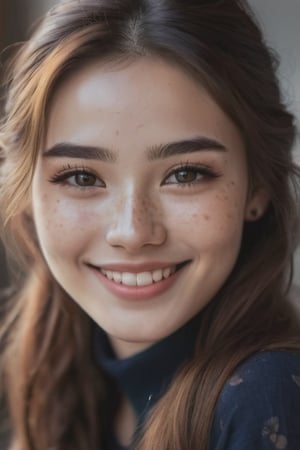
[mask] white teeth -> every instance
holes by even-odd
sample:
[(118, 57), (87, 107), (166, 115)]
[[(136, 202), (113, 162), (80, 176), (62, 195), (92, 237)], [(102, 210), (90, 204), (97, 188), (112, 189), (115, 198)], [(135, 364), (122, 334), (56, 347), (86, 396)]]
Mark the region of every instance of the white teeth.
[(132, 273), (128, 273), (124, 272), (126, 273), (122, 273), (122, 284), (124, 284), (130, 286), (136, 286), (137, 284), (137, 278), (136, 274)]
[(148, 285), (153, 283), (153, 275), (150, 273), (152, 272), (141, 272), (143, 273), (138, 273), (136, 277), (137, 281), (137, 285), (139, 286), (143, 286)]
[(120, 284), (122, 280), (122, 274), (119, 272), (112, 272), (113, 278), (113, 279), (116, 283)]
[(146, 272), (137, 273), (123, 272), (124, 273), (103, 269), (100, 271), (110, 280), (112, 280), (117, 283), (126, 285), (131, 286), (146, 286), (162, 280), (167, 278), (176, 271), (176, 266), (172, 266), (174, 267), (170, 267), (163, 269), (157, 269), (151, 272), (150, 271)]
[(152, 277), (155, 282), (161, 281), (161, 280), (163, 277), (163, 273), (161, 269), (158, 269), (152, 272)]
[(107, 270), (106, 273), (107, 278), (110, 280), (114, 279), (113, 278), (113, 272), (109, 270)]
[(167, 268), (163, 270), (163, 276), (164, 278), (168, 278), (169, 277), (171, 273), (171, 269), (169, 268)]

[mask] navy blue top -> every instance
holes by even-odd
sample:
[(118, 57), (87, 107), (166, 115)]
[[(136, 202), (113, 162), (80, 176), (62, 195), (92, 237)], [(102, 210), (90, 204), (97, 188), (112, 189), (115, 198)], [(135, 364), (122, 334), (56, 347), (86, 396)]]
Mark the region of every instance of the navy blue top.
[[(208, 450), (300, 450), (300, 352), (278, 351), (264, 351), (255, 354), (242, 363), (226, 383), (220, 395), (216, 406)], [(134, 356), (124, 359), (115, 358), (104, 332), (98, 327), (95, 333), (95, 353), (98, 364), (111, 376), (115, 383), (115, 388), (113, 404), (117, 407), (118, 392), (126, 394), (136, 412), (138, 419), (137, 433), (151, 407), (163, 394), (174, 376), (184, 362), (192, 357), (200, 321), (198, 316), (175, 333)], [(106, 450), (127, 450), (119, 444), (111, 431)]]
[(246, 360), (235, 372), (225, 385), (220, 395), (216, 409), (211, 433), (209, 450), (300, 450), (300, 353), (294, 353), (286, 351), (265, 351), (256, 354)]

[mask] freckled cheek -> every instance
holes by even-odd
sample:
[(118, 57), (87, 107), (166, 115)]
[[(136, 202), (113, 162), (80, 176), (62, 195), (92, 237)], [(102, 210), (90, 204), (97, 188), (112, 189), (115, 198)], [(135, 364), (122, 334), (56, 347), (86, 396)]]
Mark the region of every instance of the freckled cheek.
[(197, 201), (183, 203), (172, 209), (167, 216), (169, 219), (170, 227), (173, 227), (174, 233), (189, 235), (195, 237), (205, 237), (205, 242), (236, 242), (240, 237), (244, 222), (243, 213), (243, 205), (239, 198), (233, 197), (225, 193), (219, 192), (213, 196)]
[(76, 208), (66, 202), (58, 200), (57, 201), (44, 204), (35, 212), (35, 222), (37, 231), (41, 246), (49, 254), (58, 256), (73, 252), (81, 251), (84, 244), (89, 235), (89, 230), (93, 223), (90, 219), (90, 214), (83, 208)]

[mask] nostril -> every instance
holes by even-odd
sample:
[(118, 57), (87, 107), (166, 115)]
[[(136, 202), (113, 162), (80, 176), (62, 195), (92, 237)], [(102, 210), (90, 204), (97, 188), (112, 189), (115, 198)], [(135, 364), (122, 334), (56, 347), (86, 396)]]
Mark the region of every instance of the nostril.
[(125, 218), (122, 222), (118, 223), (116, 227), (111, 226), (106, 233), (106, 240), (108, 244), (114, 247), (121, 247), (125, 248), (129, 251), (135, 251), (147, 245), (160, 245), (165, 242), (167, 235), (167, 231), (162, 223), (154, 223), (150, 220), (139, 223), (137, 220), (130, 220), (130, 218)]

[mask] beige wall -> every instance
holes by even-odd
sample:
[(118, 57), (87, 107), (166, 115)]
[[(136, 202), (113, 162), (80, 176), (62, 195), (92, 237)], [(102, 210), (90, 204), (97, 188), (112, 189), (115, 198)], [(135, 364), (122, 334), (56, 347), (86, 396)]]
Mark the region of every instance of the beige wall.
[(31, 20), (40, 17), (46, 11), (51, 8), (54, 4), (58, 3), (58, 0), (26, 0), (28, 4), (28, 14), (31, 19)]
[(0, 47), (2, 48), (9, 44), (23, 39), (27, 34), (30, 27), (38, 17), (42, 15), (45, 11), (55, 4), (58, 0), (0, 0)]

